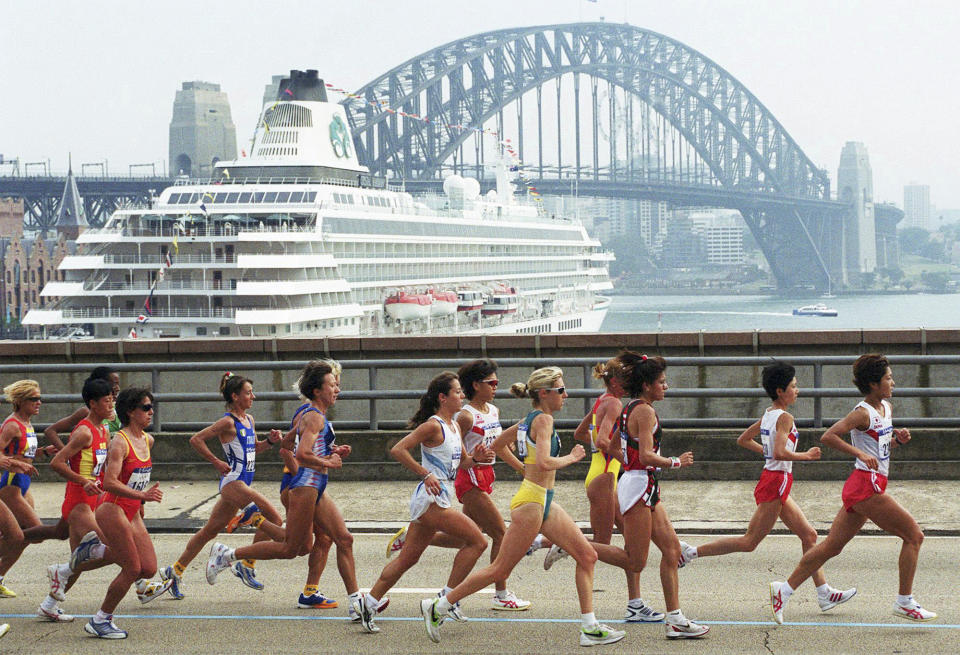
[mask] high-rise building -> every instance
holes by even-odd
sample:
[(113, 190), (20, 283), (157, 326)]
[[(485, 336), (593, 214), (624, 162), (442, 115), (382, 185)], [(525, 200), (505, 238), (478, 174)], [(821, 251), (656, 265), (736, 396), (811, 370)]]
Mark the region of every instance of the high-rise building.
[(841, 234), (842, 270), (844, 283), (849, 282), (851, 273), (872, 273), (877, 266), (876, 231), (872, 183), (872, 172), (866, 147), (861, 142), (847, 142), (842, 149), (837, 179), (838, 199), (849, 204), (850, 208), (844, 219)]
[(930, 186), (922, 184), (909, 184), (904, 187), (904, 215), (903, 227), (909, 227), (920, 228), (926, 230), (932, 229), (931, 220)]
[(175, 175), (210, 176), (217, 161), (235, 159), (237, 155), (236, 129), (232, 120), (227, 94), (221, 91), (219, 84), (199, 81), (183, 82), (182, 89), (176, 92), (169, 132), (169, 159), (170, 171)]
[(687, 214), (693, 225), (693, 231), (700, 236), (705, 250), (705, 263), (712, 265), (725, 266), (740, 266), (746, 262), (743, 247), (743, 232), (745, 224), (739, 212), (735, 210), (714, 209), (693, 211)]

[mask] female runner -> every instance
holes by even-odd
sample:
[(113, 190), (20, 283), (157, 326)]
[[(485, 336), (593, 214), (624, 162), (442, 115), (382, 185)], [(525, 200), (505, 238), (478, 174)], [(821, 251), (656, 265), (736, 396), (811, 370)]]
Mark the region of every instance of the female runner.
[[(364, 598), (360, 613), (362, 626), (369, 632), (380, 631), (374, 622), (380, 600), (408, 569), (415, 565), (435, 534), (441, 531), (463, 543), (454, 560), (444, 593), (462, 581), (471, 570), (487, 546), (486, 541), (476, 524), (467, 516), (451, 508), (454, 491), (451, 487), (462, 455), (462, 442), (455, 418), (462, 408), (463, 393), (456, 373), (444, 372), (433, 378), (421, 399), (419, 408), (408, 424), (413, 430), (391, 448), (390, 455), (421, 478), (411, 498), (410, 505), (411, 521), (404, 544), (397, 558), (386, 565), (375, 584)], [(466, 621), (457, 605), (451, 604), (443, 611), (457, 621)], [(419, 444), (421, 448), (421, 463), (417, 463), (408, 451)], [(505, 580), (507, 575), (497, 579)]]
[[(803, 512), (790, 495), (793, 481), (792, 468), (793, 461), (817, 461), (822, 454), (817, 446), (797, 454), (796, 449), (799, 436), (793, 417), (787, 410), (797, 399), (799, 393), (794, 366), (776, 362), (764, 368), (762, 374), (762, 385), (773, 402), (761, 418), (740, 435), (737, 441), (738, 445), (764, 457), (764, 468), (754, 493), (757, 507), (744, 536), (719, 539), (695, 548), (681, 540), (681, 566), (699, 557), (720, 555), (736, 552), (752, 552), (771, 531), (778, 518), (801, 540), (802, 551), (806, 552), (816, 544), (817, 533), (807, 520)], [(857, 592), (856, 588), (841, 591), (828, 585), (822, 569), (818, 569), (813, 573), (820, 610), (825, 612), (853, 597)], [(762, 444), (754, 440), (759, 434)]]
[[(64, 447), (59, 437), (60, 433), (70, 433), (89, 413), (89, 409), (85, 404), (75, 410), (72, 414), (57, 421), (46, 428), (44, 434), (50, 443), (56, 445), (58, 449)], [(110, 385), (115, 403), (117, 395), (120, 390), (120, 378), (118, 373), (109, 366), (97, 366), (90, 373), (88, 380), (97, 379), (104, 380)], [(121, 429), (115, 413), (105, 420), (104, 424), (111, 434)]]
[(337, 546), (337, 560), (339, 572), (350, 598), (351, 604), (355, 606), (361, 602), (361, 595), (357, 584), (352, 546), (354, 539), (346, 528), (342, 515), (328, 494), (324, 493), (328, 478), (328, 469), (342, 467), (342, 457), (348, 457), (352, 449), (349, 445), (336, 445), (333, 428), (326, 415), (335, 403), (340, 390), (339, 378), (334, 372), (340, 368), (335, 362), (320, 360), (309, 363), (301, 374), (299, 388), (301, 395), (310, 400), (310, 406), (303, 411), (297, 426), (299, 437), (296, 453), (299, 468), (289, 487), (289, 507), (284, 541), (260, 541), (234, 550), (218, 542), (212, 545), (206, 571), (208, 584), (214, 584), (218, 573), (235, 561), (245, 559), (290, 559), (310, 552), (314, 521), (319, 523)]
[[(848, 415), (829, 428), (820, 439), (822, 443), (855, 458), (855, 468), (842, 489), (843, 507), (838, 511), (826, 539), (804, 553), (797, 567), (786, 582), (771, 582), (770, 597), (775, 621), (780, 625), (783, 620), (783, 609), (793, 592), (828, 560), (838, 555), (869, 519), (883, 530), (901, 538), (903, 542), (899, 558), (899, 593), (893, 605), (893, 615), (915, 621), (931, 621), (938, 615), (921, 607), (912, 594), (912, 586), (923, 536), (922, 530), (907, 510), (885, 492), (889, 467), (890, 449), (909, 443), (911, 436), (907, 429), (893, 429), (890, 399), (895, 386), (889, 363), (882, 354), (867, 354), (859, 357), (853, 365), (854, 383), (865, 396)], [(844, 441), (840, 435), (850, 432), (851, 444)]]
[[(255, 397), (251, 380), (228, 372), (222, 376), (219, 387), (228, 411), (216, 422), (190, 437), (190, 444), (204, 459), (211, 463), (221, 477), (219, 485), (220, 496), (213, 508), (206, 524), (190, 538), (184, 550), (173, 565), (161, 569), (161, 579), (171, 580), (170, 593), (176, 599), (184, 598), (182, 577), (186, 568), (206, 544), (217, 536), (227, 525), (239, 509), (254, 503), (258, 509), (251, 516), (249, 522), (257, 528), (254, 542), (270, 538), (283, 542), (285, 536), (281, 518), (278, 512), (261, 493), (251, 488), (254, 476), (256, 456), (281, 441), (282, 433), (278, 430), (272, 430), (266, 440), (257, 440), (254, 419), (248, 412), (252, 407)], [(254, 562), (236, 562), (233, 567), (234, 574), (246, 585), (256, 590), (263, 590), (263, 585), (255, 578)], [(219, 439), (226, 461), (220, 459), (207, 448), (206, 441), (215, 437)]]
[[(555, 366), (534, 370), (527, 382), (512, 385), (511, 392), (515, 397), (530, 397), (534, 408), (519, 425), (516, 435), (518, 453), (525, 465), (524, 481), (511, 503), (511, 523), (505, 534), (498, 556), (491, 565), (470, 575), (454, 589), (442, 597), (421, 600), (421, 609), (427, 633), (432, 641), (439, 642), (441, 624), (448, 611), (464, 598), (499, 579), (505, 579), (525, 554), (534, 537), (540, 532), (571, 555), (577, 563), (576, 584), (581, 613), (580, 645), (587, 646), (611, 643), (621, 640), (625, 633), (598, 623), (593, 612), (593, 571), (597, 556), (580, 530), (559, 504), (552, 502), (555, 471), (575, 463), (585, 456), (583, 446), (575, 445), (570, 454), (560, 457), (560, 438), (553, 425), (554, 416), (562, 407), (567, 396), (561, 370)], [(495, 451), (502, 454), (512, 433), (506, 430), (493, 445)]]
[[(0, 562), (9, 550), (17, 551), (23, 538), (22, 533), (17, 523), (16, 519), (3, 502), (0, 502)], [(30, 463), (0, 454), (0, 469), (9, 472), (25, 474), (29, 476), (36, 475), (38, 471)], [(10, 628), (9, 624), (3, 623), (0, 627), (0, 638), (8, 633)]]
[(645, 566), (651, 539), (661, 551), (660, 575), (667, 611), (665, 619), (666, 636), (670, 639), (702, 637), (708, 633), (709, 627), (696, 624), (685, 617), (679, 607), (677, 566), (680, 556), (680, 544), (666, 511), (660, 500), (659, 481), (660, 469), (664, 467), (675, 468), (692, 465), (694, 461), (693, 452), (687, 452), (678, 457), (665, 457), (660, 454), (662, 431), (653, 403), (662, 400), (668, 387), (665, 374), (666, 364), (662, 357), (649, 357), (625, 350), (618, 357), (623, 367), (624, 386), (632, 400), (621, 411), (619, 423), (620, 439), (612, 444), (612, 454), (623, 463), (624, 473), (618, 483), (618, 500), (624, 523), (624, 549), (604, 544), (593, 543), (600, 561), (631, 571), (639, 572)]
[[(150, 578), (157, 572), (157, 560), (155, 550), (141, 515), (141, 506), (147, 502), (161, 502), (163, 494), (157, 482), (148, 487), (153, 463), (150, 454), (154, 439), (144, 431), (151, 424), (153, 413), (153, 397), (148, 388), (134, 387), (121, 391), (117, 399), (116, 412), (122, 426), (110, 443), (103, 481), (104, 495), (95, 513), (96, 521), (113, 561), (122, 569), (110, 584), (101, 607), (84, 627), (85, 631), (100, 638), (123, 639), (127, 637), (127, 632), (117, 627), (112, 620), (114, 610), (137, 578)], [(81, 543), (71, 562), (75, 570), (96, 547)]]

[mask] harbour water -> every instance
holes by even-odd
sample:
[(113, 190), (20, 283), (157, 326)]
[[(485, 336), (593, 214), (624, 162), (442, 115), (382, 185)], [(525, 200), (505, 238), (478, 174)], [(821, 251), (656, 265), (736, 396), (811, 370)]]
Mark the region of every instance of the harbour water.
[[(856, 295), (831, 298), (809, 297), (787, 298), (767, 295), (749, 296), (727, 295), (686, 295), (614, 296), (610, 310), (602, 326), (604, 332), (692, 331), (791, 330), (816, 330), (862, 328), (960, 328), (960, 296), (932, 294), (900, 294), (896, 295)], [(838, 310), (838, 317), (805, 317), (792, 315), (793, 308), (820, 303)]]

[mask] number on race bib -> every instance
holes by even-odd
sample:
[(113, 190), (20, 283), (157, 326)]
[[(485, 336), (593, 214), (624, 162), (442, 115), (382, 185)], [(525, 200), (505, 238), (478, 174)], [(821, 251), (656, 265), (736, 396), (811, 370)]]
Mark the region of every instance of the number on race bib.
[(150, 481), (150, 478), (152, 467), (142, 467), (133, 470), (127, 484), (128, 487), (139, 492), (145, 490)]

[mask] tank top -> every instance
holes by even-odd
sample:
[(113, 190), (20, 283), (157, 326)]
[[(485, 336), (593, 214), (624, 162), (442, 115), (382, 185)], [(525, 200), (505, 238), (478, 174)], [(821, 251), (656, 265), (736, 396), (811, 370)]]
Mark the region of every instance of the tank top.
[[(290, 429), (294, 429), (297, 424), (297, 419), (307, 408), (311, 406), (310, 403), (304, 403), (296, 410), (291, 420)], [(293, 452), (295, 453), (299, 443), (299, 431), (298, 429), (294, 436)], [(283, 467), (283, 473), (292, 473), (286, 465)]]
[(433, 415), (427, 420), (436, 420), (441, 427), (444, 440), (439, 446), (431, 447), (421, 443), (421, 464), (428, 472), (433, 474), (438, 480), (454, 480), (457, 472), (462, 454), (462, 447), (458, 425), (454, 422), (452, 426), (448, 424), (439, 416)]
[[(591, 422), (591, 427), (590, 431), (591, 443), (590, 441), (591, 454), (595, 454), (601, 452), (597, 445), (597, 441), (599, 434), (599, 426), (597, 422), (597, 410), (602, 400), (607, 396), (614, 397), (614, 396), (605, 392), (595, 402), (590, 412)], [(617, 431), (618, 425), (616, 420), (611, 430), (611, 438)], [(608, 462), (612, 458), (604, 453)]]
[[(524, 464), (535, 464), (537, 448), (535, 441), (530, 437), (530, 429), (536, 416), (543, 413), (541, 410), (533, 410), (525, 417), (518, 427), (517, 438), (517, 446), (518, 454), (523, 460)], [(561, 443), (558, 431), (554, 428), (553, 434), (551, 435), (550, 456), (555, 457), (559, 455), (561, 447)]]
[[(852, 429), (850, 432), (852, 445), (874, 457), (878, 460), (878, 473), (886, 477), (889, 471), (890, 443), (893, 434), (891, 405), (885, 400), (881, 400), (884, 411), (883, 416), (873, 407), (862, 400), (856, 407), (864, 407), (869, 415), (870, 424), (867, 430)], [(861, 470), (870, 471), (866, 464), (857, 457), (854, 468)]]
[[(149, 486), (152, 467), (152, 461), (149, 450), (149, 439), (145, 439), (148, 450), (146, 459), (141, 459), (136, 452), (126, 432), (122, 429), (116, 433), (126, 441), (128, 448), (128, 452), (124, 460), (119, 477), (119, 482), (136, 491), (144, 491)], [(134, 499), (122, 498), (108, 492), (104, 497), (104, 502), (116, 502), (120, 500), (126, 502)]]
[[(488, 449), (502, 432), (502, 428), (499, 418), (499, 411), (493, 404), (487, 403), (489, 411), (485, 413), (468, 404), (461, 409), (472, 417), (472, 428), (462, 437), (466, 451), (470, 454), (481, 442)], [(476, 463), (475, 466), (491, 466), (495, 461), (488, 463)]]
[(331, 422), (327, 420), (325, 414), (309, 404), (301, 413), (301, 419), (298, 425), (296, 439), (298, 445), (300, 438), (300, 427), (306, 414), (310, 412), (315, 412), (324, 418), (324, 427), (313, 444), (312, 451), (315, 456), (320, 457), (325, 457), (330, 455), (335, 444), (335, 434)]
[(76, 453), (67, 461), (71, 470), (88, 480), (98, 480), (102, 482), (107, 455), (109, 439), (109, 435), (105, 424), (95, 425), (86, 418), (79, 422), (75, 428), (74, 432), (81, 427), (87, 427), (91, 433), (92, 439), (90, 445)]
[(16, 423), (20, 431), (20, 436), (11, 441), (4, 450), (4, 454), (10, 456), (18, 456), (30, 460), (35, 458), (38, 446), (37, 438), (32, 425), (28, 426), (13, 416), (9, 416), (0, 427), (0, 431), (10, 422)]
[(234, 421), (235, 435), (231, 441), (225, 443), (221, 442), (227, 463), (231, 467), (231, 471), (224, 475), (235, 475), (255, 471), (256, 449), (257, 439), (253, 428), (247, 426), (233, 414), (228, 412), (223, 415), (229, 417)]
[[(779, 409), (767, 409), (760, 420), (760, 439), (763, 443), (763, 468), (769, 471), (785, 471), (789, 473), (793, 471), (793, 462), (781, 460), (773, 456), (773, 447), (777, 437), (777, 423), (785, 410)], [(790, 432), (787, 436), (787, 452), (797, 453), (797, 440), (800, 436), (796, 424), (790, 424)]]
[[(623, 467), (625, 471), (637, 470), (658, 471), (659, 467), (643, 465), (639, 456), (639, 444), (636, 438), (629, 435), (628, 430), (628, 420), (631, 413), (638, 405), (647, 403), (640, 399), (633, 399), (622, 410), (619, 423), (619, 431), (625, 463)], [(655, 412), (655, 425), (653, 429), (653, 449), (656, 454), (660, 456), (662, 430), (658, 417)]]

